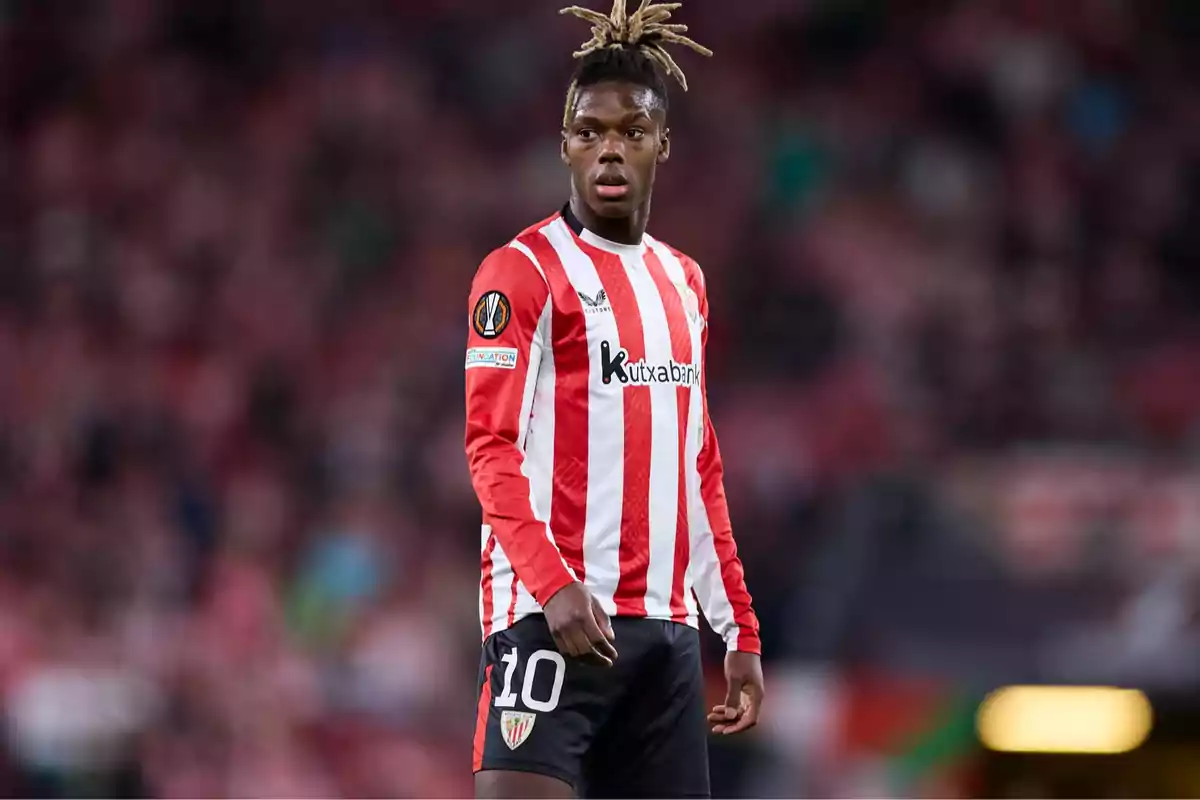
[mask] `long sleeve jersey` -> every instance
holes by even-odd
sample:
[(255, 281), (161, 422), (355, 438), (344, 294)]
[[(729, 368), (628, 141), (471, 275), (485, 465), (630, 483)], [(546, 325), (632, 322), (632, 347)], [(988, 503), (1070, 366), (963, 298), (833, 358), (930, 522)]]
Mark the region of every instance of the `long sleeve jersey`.
[(613, 243), (585, 230), (565, 208), (490, 254), (476, 272), (470, 296), (470, 326), (466, 355), (466, 451), (473, 485), (482, 508), (480, 611), (484, 638), (541, 609), (555, 593), (576, 579), (586, 585), (609, 615), (671, 620), (697, 627), (699, 611), (732, 650), (760, 653), (759, 628), (735, 545), (723, 485), (721, 456), (708, 410), (705, 381), (708, 305), (704, 279), (696, 261), (647, 235), (638, 246)]

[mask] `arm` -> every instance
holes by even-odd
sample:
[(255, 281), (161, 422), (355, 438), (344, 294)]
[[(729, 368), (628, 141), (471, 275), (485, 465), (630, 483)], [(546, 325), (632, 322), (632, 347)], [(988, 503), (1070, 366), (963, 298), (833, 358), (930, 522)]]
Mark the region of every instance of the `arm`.
[(695, 590), (705, 616), (716, 632), (722, 636), (728, 649), (724, 664), (727, 687), (724, 702), (714, 707), (707, 717), (713, 732), (722, 735), (736, 734), (757, 725), (765, 693), (760, 654), (759, 624), (745, 583), (744, 572), (733, 537), (723, 482), (723, 467), (715, 431), (708, 410), (706, 379), (708, 328), (708, 301), (701, 276), (699, 303), (704, 325), (701, 335), (702, 361), (701, 382), (703, 437), (697, 461), (700, 489), (694, 516), (701, 524), (693, 526), (694, 580)]
[(744, 570), (737, 553), (723, 483), (723, 467), (716, 435), (709, 413), (706, 385), (708, 326), (708, 304), (706, 292), (701, 281), (699, 300), (704, 326), (701, 336), (702, 358), (701, 390), (703, 414), (703, 438), (697, 461), (700, 489), (695, 506), (692, 546), (695, 591), (706, 620), (725, 641), (729, 651), (761, 654), (759, 624), (752, 607), (752, 600), (745, 583)]
[(575, 580), (549, 536), (548, 524), (535, 518), (529, 481), (524, 472), (524, 437), (530, 411), (529, 404), (544, 349), (549, 345), (550, 292), (542, 275), (530, 260), (518, 250), (507, 246), (492, 253), (478, 269), (471, 290), (468, 347), (466, 365), (466, 425), (465, 446), (472, 483), (485, 517), (520, 581), (543, 607), (554, 594)]

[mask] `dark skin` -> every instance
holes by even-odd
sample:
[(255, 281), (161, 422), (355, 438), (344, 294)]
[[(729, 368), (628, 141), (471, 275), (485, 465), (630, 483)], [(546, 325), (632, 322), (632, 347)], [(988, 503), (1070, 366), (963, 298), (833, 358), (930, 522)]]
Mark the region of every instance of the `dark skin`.
[[(657, 167), (667, 162), (670, 155), (670, 141), (664, 105), (652, 89), (627, 82), (610, 81), (583, 88), (578, 93), (574, 116), (562, 135), (562, 159), (571, 171), (571, 209), (582, 223), (595, 234), (618, 243), (635, 244), (640, 242), (648, 223), (652, 191)], [(605, 183), (625, 183), (621, 196), (612, 196), (619, 187), (604, 188)]]
[[(622, 81), (610, 81), (583, 88), (577, 94), (574, 117), (562, 133), (562, 159), (571, 171), (571, 210), (587, 229), (608, 240), (624, 244), (639, 244), (646, 230), (657, 166), (669, 160), (670, 141), (664, 104), (650, 88)], [(582, 583), (576, 582), (558, 591), (544, 606), (544, 614), (558, 648), (566, 656), (609, 667), (617, 657), (611, 623), (599, 603)], [(733, 735), (757, 725), (764, 694), (760, 656), (742, 652), (728, 652), (724, 663), (728, 689), (723, 703), (714, 706), (707, 718), (714, 734)], [(565, 781), (529, 772), (491, 770), (476, 774), (475, 789), (477, 798), (573, 798), (576, 794)]]

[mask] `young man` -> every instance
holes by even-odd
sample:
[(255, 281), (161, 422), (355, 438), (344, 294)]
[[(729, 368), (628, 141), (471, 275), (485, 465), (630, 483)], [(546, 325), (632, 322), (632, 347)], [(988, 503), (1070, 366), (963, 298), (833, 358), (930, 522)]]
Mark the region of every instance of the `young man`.
[(709, 792), (704, 697), (697, 618), (700, 611), (726, 642), (727, 697), (706, 716), (716, 734), (737, 733), (756, 724), (763, 695), (759, 632), (731, 531), (717, 442), (707, 410), (704, 369), (708, 308), (704, 279), (695, 261), (645, 233), (656, 167), (669, 159), (665, 73), (687, 83), (663, 45), (676, 41), (710, 55), (666, 21), (677, 4), (654, 6), (644, 0), (633, 15), (617, 0), (610, 16), (578, 7), (565, 10), (594, 24), (568, 93), (561, 154), (571, 173), (571, 200), (559, 213), (529, 228), (483, 261), (472, 284), (466, 369), (467, 453), (474, 487), (483, 508), (481, 612), (484, 639), (474, 749), (477, 797), (707, 796)]

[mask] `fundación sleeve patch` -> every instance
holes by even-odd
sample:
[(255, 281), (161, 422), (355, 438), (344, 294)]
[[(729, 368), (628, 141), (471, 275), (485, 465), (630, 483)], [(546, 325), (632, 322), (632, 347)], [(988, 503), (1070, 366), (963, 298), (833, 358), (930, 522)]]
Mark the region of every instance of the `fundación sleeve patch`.
[(505, 295), (498, 291), (488, 291), (483, 294), (477, 302), (472, 313), (472, 326), (476, 334), (485, 339), (495, 339), (503, 332), (510, 322), (512, 310), (509, 301)]
[(469, 348), (466, 353), (465, 369), (469, 370), (475, 368), (516, 369), (519, 351), (515, 348), (483, 347), (482, 348)]

